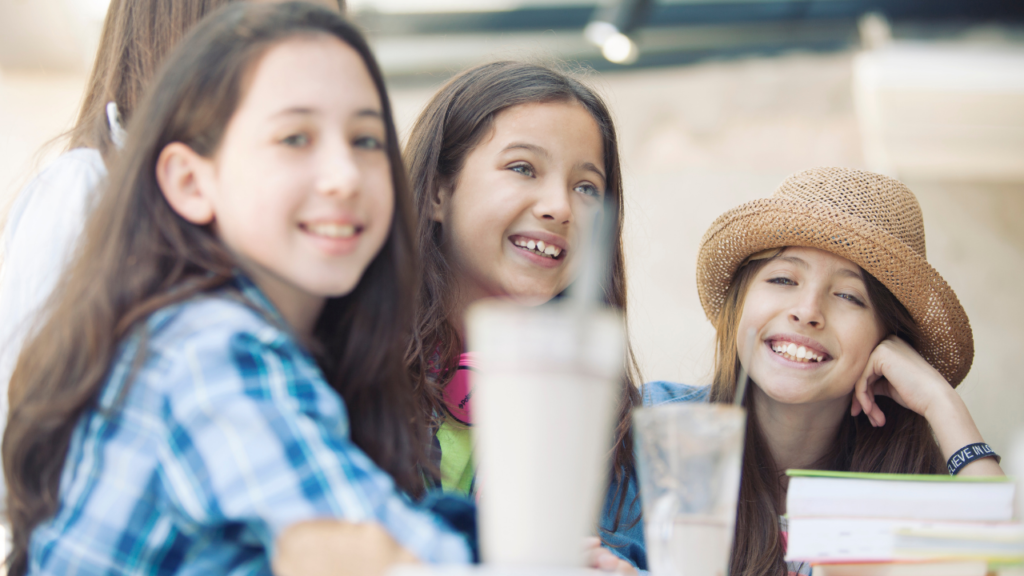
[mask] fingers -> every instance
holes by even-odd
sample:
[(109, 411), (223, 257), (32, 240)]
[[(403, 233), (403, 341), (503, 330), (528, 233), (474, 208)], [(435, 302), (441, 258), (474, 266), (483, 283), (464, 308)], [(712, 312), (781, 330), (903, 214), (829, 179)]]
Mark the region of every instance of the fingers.
[(631, 564), (620, 558), (605, 548), (598, 548), (594, 553), (594, 561), (591, 566), (601, 571), (606, 572), (627, 575), (636, 575), (637, 571)]
[(874, 389), (877, 378), (874, 372), (873, 362), (869, 360), (868, 365), (865, 369), (865, 372), (857, 382), (854, 389), (854, 406), (851, 407), (851, 414), (855, 417), (858, 413), (863, 412), (867, 416), (870, 423), (875, 427), (885, 426), (885, 415), (874, 401), (875, 391)]

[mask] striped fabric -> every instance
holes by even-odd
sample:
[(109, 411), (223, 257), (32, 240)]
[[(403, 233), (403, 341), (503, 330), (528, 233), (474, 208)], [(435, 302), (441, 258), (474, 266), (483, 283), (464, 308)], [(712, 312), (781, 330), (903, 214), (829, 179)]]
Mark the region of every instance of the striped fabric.
[[(391, 479), (351, 442), (346, 409), (341, 398), (325, 381), (313, 358), (296, 342), (272, 307), (252, 283), (239, 275), (232, 287), (159, 310), (120, 349), (96, 408), (83, 415), (73, 435), (60, 484), (60, 506), (55, 516), (37, 527), (30, 540), (30, 574), (269, 574), (274, 540), (287, 526), (307, 519), (324, 518), (379, 522), (405, 547), (426, 562), (468, 562), (471, 555), (464, 540), (398, 493)], [(137, 356), (140, 363), (129, 385), (128, 375)]]

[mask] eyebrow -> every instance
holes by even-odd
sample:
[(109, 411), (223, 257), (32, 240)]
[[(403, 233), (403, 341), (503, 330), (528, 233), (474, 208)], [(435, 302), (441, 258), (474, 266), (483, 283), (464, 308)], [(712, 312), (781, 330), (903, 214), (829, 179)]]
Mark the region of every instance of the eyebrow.
[(591, 171), (597, 174), (606, 184), (607, 179), (604, 173), (596, 166), (592, 163), (586, 162), (577, 166), (585, 170)]
[[(514, 142), (507, 145), (502, 151), (503, 152), (514, 149), (523, 149), (531, 151), (545, 158), (550, 158), (550, 155), (546, 149), (534, 144), (519, 142)], [(602, 180), (607, 181), (604, 172), (591, 162), (584, 162), (576, 165), (577, 168), (596, 173)]]
[[(780, 256), (776, 259), (789, 262), (799, 266), (805, 269), (809, 268), (807, 262), (795, 256)], [(863, 275), (859, 272), (848, 268), (840, 268), (837, 273), (841, 275), (864, 281)]]
[[(276, 117), (294, 115), (298, 115), (307, 116), (316, 114), (318, 111), (315, 109), (307, 107), (297, 106), (299, 107), (292, 107), (279, 111), (272, 116)], [(365, 108), (357, 111), (354, 116), (359, 117), (382, 118), (383, 114), (380, 110), (371, 108)]]
[(503, 152), (515, 149), (525, 149), (533, 152), (540, 156), (547, 158), (551, 158), (547, 150), (542, 147), (533, 144), (517, 142), (514, 142), (507, 145), (502, 151)]

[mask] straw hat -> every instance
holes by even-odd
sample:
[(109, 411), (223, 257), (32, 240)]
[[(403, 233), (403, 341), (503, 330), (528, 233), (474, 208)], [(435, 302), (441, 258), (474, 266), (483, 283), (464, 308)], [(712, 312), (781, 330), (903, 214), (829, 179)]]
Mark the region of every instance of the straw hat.
[(816, 168), (792, 175), (783, 182), (771, 197), (746, 203), (723, 214), (711, 226), (702, 239), (697, 262), (697, 284), (700, 300), (707, 316), (712, 322), (716, 320), (732, 278), (739, 266), (748, 256), (767, 249), (791, 246), (812, 247), (827, 251), (856, 263), (884, 284), (907, 309), (920, 327), (923, 338), (917, 351), (955, 387), (962, 381), (970, 369), (974, 354), (972, 331), (966, 314), (954, 292), (926, 259), (925, 238), (922, 214), (915, 196), (905, 185), (895, 179), (865, 171), (842, 168)]

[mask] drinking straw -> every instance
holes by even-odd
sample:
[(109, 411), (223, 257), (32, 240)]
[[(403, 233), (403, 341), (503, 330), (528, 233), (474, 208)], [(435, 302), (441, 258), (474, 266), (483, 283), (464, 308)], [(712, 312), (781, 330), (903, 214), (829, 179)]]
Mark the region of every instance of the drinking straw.
[(603, 280), (607, 278), (611, 268), (612, 246), (613, 241), (607, 215), (610, 211), (606, 208), (596, 215), (592, 225), (584, 227), (578, 249), (582, 250), (582, 258), (580, 274), (569, 290), (569, 299), (579, 310), (587, 310), (603, 305)]
[[(740, 369), (736, 384), (734, 398), (733, 402), (735, 406), (742, 406), (744, 397), (746, 391), (748, 380), (748, 374), (746, 368), (746, 364), (741, 357)], [(750, 357), (753, 353), (753, 349), (755, 338), (755, 330), (752, 328), (747, 331), (746, 350), (749, 350), (747, 360), (749, 361)]]

